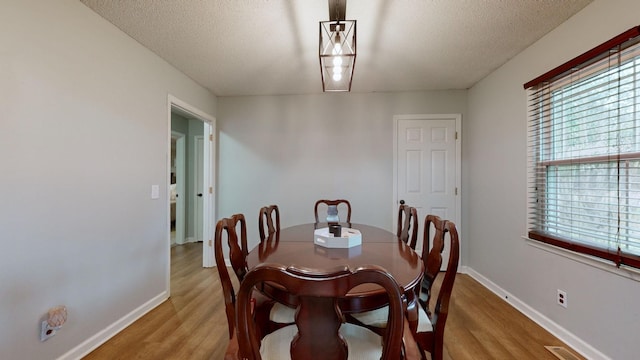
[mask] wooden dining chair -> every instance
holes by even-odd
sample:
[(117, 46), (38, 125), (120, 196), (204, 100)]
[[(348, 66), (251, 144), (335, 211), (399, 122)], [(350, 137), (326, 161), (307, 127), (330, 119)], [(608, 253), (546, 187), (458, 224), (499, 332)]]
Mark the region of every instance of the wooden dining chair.
[(414, 251), (416, 247), (418, 237), (419, 219), (418, 221), (417, 209), (409, 206), (403, 203), (402, 202), (398, 209), (397, 228), (397, 237), (409, 245)]
[[(317, 201), (314, 207), (315, 223), (318, 224), (322, 222), (333, 223), (338, 223), (342, 222), (339, 215), (339, 206), (346, 207), (346, 222), (350, 228), (351, 220), (351, 206), (349, 201), (344, 199), (330, 200), (323, 199)], [(327, 213), (326, 218), (321, 222), (318, 211), (321, 204), (326, 205)]]
[[(445, 229), (446, 221), (435, 215), (426, 215), (424, 223), (424, 241), (421, 260), (423, 263), (423, 277), (420, 284), (416, 289), (419, 305), (423, 309), (430, 315), (429, 308), (429, 302), (431, 294), (431, 287), (437, 275), (439, 274), (442, 263), (442, 258), (441, 254), (444, 248), (445, 236)], [(377, 332), (382, 328), (386, 327), (387, 310), (386, 306), (381, 308), (365, 312), (348, 315), (348, 320), (352, 322), (369, 328)], [(433, 238), (430, 237), (432, 226), (434, 230)], [(432, 248), (430, 243), (434, 243)]]
[(267, 238), (266, 237), (276, 232), (280, 231), (280, 218), (279, 209), (277, 205), (263, 206), (259, 211), (258, 226), (260, 239), (263, 241)]
[[(420, 299), (419, 315), (417, 328), (413, 335), (421, 350), (421, 354), (425, 359), (424, 352), (429, 352), (431, 356), (431, 360), (443, 360), (444, 336), (445, 326), (448, 315), (449, 304), (454, 283), (456, 277), (459, 260), (459, 244), (458, 233), (455, 224), (449, 221), (445, 221), (444, 228), (445, 238), (449, 238), (449, 256), (443, 280), (438, 292), (436, 303), (431, 313), (428, 302), (429, 298), (424, 302)], [(439, 254), (441, 259), (442, 250), (445, 246), (437, 240), (429, 253), (429, 257), (426, 261), (435, 260)], [(439, 265), (438, 269), (433, 271), (440, 272)], [(435, 265), (439, 261), (434, 261)]]
[[(238, 359), (320, 359), (333, 360), (352, 358), (365, 359), (416, 359), (420, 356), (403, 316), (404, 308), (402, 296), (403, 291), (387, 271), (377, 266), (368, 266), (359, 268), (352, 271), (346, 266), (325, 272), (315, 272), (315, 270), (281, 266), (276, 264), (261, 264), (249, 272), (240, 286), (237, 302), (238, 348), (230, 347), (227, 352), (229, 359), (236, 355)], [(256, 325), (252, 315), (251, 294), (255, 285), (262, 282), (269, 282), (277, 284), (299, 298), (295, 324), (277, 330), (259, 340), (256, 335)], [(388, 326), (383, 337), (365, 328), (343, 322), (343, 315), (337, 305), (339, 297), (345, 296), (353, 287), (367, 283), (375, 283), (382, 287), (389, 297), (389, 310)]]
[[(224, 242), (228, 247), (228, 257), (238, 282), (242, 282), (248, 270), (246, 259), (248, 252), (247, 246), (246, 221), (243, 214), (236, 214), (228, 218), (224, 218), (218, 221), (216, 225), (214, 241), (215, 262), (222, 287), (229, 332), (229, 337), (232, 343), (237, 341), (235, 337), (236, 293), (226, 265), (223, 247)], [(294, 310), (283, 305), (272, 301), (256, 290), (253, 295), (255, 306), (256, 317), (262, 325), (261, 329), (266, 333), (287, 324), (293, 323)], [(238, 227), (240, 231), (240, 240), (238, 236)]]
[[(243, 214), (236, 214), (229, 218), (224, 218), (218, 221), (216, 225), (214, 241), (214, 254), (218, 273), (222, 287), (225, 306), (225, 311), (228, 323), (229, 338), (232, 339), (235, 335), (235, 304), (236, 292), (233, 286), (225, 261), (223, 249), (223, 243), (226, 235), (226, 243), (229, 249), (228, 254), (234, 273), (240, 282), (243, 278), (247, 271), (246, 258), (248, 252), (246, 240), (246, 224)], [(238, 238), (236, 230), (239, 224), (241, 231), (241, 243), (238, 242)]]
[[(425, 217), (424, 224), (424, 242), (422, 250), (422, 257), (424, 268), (424, 274), (420, 286), (419, 301), (423, 309), (429, 312), (429, 304), (431, 296), (431, 288), (437, 276), (440, 274), (443, 260), (442, 255), (445, 245), (446, 225), (447, 221), (442, 219), (436, 215), (430, 214)], [(433, 229), (433, 236), (430, 235)]]

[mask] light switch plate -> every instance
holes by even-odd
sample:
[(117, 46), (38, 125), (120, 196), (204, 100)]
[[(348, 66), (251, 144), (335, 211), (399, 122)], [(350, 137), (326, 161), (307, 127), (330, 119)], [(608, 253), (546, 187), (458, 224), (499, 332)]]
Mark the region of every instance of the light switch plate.
[(159, 197), (159, 185), (152, 185), (151, 188), (151, 199), (158, 199)]

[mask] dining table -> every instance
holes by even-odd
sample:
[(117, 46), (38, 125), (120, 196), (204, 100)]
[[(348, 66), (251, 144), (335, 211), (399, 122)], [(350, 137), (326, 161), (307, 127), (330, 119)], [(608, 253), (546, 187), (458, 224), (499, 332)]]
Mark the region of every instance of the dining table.
[[(374, 265), (384, 268), (402, 288), (407, 301), (408, 317), (410, 323), (417, 323), (417, 298), (424, 269), (422, 260), (417, 253), (390, 231), (369, 225), (361, 224), (347, 224), (343, 225), (361, 232), (361, 244), (348, 248), (329, 248), (314, 243), (314, 230), (319, 227), (314, 222), (283, 228), (265, 239), (249, 252), (247, 258), (247, 265), (250, 270), (260, 264), (275, 264), (287, 267), (310, 269), (319, 273), (330, 272), (334, 269), (347, 266), (352, 270), (365, 265)], [(343, 297), (337, 299), (340, 310), (345, 314), (374, 310), (385, 306), (388, 301), (387, 296), (381, 287), (375, 284), (363, 284), (353, 288)], [(277, 301), (293, 307), (297, 306), (297, 299), (279, 287), (264, 283), (260, 290), (266, 295)]]

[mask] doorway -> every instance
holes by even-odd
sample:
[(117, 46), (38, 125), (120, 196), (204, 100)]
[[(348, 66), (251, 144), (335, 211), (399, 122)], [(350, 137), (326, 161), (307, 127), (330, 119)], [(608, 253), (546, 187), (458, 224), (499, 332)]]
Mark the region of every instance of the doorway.
[(186, 173), (186, 134), (171, 130), (171, 154), (170, 177), (170, 224), (171, 246), (185, 244), (185, 205), (186, 195), (185, 191)]
[[(426, 215), (433, 214), (456, 223), (458, 229), (461, 229), (461, 114), (439, 114), (437, 115), (400, 115), (394, 116), (394, 158), (393, 201), (394, 227), (397, 226), (397, 211), (401, 200), (418, 210), (419, 225), (423, 226)], [(424, 229), (420, 229), (417, 250), (421, 250), (424, 243), (423, 234)], [(446, 248), (443, 257), (448, 256), (448, 248)]]
[[(213, 235), (213, 227), (210, 219), (215, 219), (215, 171), (216, 167), (215, 158), (215, 133), (216, 119), (200, 110), (181, 100), (169, 94), (168, 99), (168, 125), (169, 149), (167, 176), (169, 180), (167, 188), (168, 197), (167, 206), (171, 210), (171, 201), (172, 183), (176, 183), (176, 205), (175, 228), (177, 233), (178, 229), (179, 210), (184, 214), (184, 243), (202, 241), (202, 267), (210, 267), (214, 265), (212, 241)], [(180, 181), (178, 171), (179, 134), (184, 134), (184, 181)], [(176, 161), (173, 168), (171, 161), (173, 157), (171, 148), (172, 138), (175, 138), (176, 152)], [(168, 246), (171, 247), (171, 211), (169, 211), (169, 225), (167, 229)], [(170, 289), (170, 276), (171, 252), (169, 250), (167, 280), (167, 288)], [(180, 125), (172, 124), (172, 117), (180, 117), (187, 121)], [(176, 182), (172, 181), (174, 175), (171, 170), (175, 170)], [(185, 207), (182, 211), (177, 206), (181, 204)]]

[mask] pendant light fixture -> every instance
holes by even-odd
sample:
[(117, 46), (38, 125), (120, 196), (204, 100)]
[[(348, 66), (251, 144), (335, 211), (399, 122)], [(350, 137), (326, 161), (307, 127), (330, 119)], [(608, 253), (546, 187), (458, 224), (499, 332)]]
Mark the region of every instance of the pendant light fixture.
[(323, 91), (328, 92), (341, 92), (350, 91), (352, 82), (356, 56), (356, 20), (345, 20), (346, 6), (346, 0), (329, 0), (329, 7), (330, 21), (320, 21), (319, 54)]

